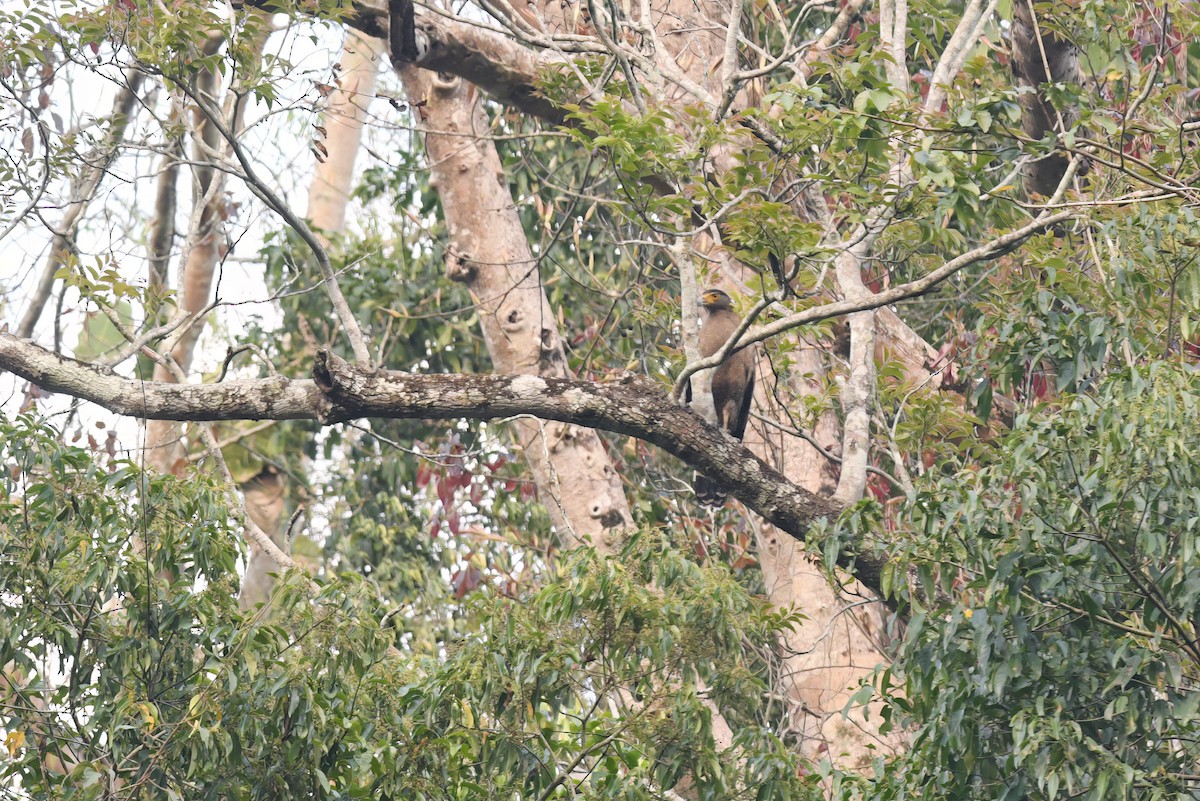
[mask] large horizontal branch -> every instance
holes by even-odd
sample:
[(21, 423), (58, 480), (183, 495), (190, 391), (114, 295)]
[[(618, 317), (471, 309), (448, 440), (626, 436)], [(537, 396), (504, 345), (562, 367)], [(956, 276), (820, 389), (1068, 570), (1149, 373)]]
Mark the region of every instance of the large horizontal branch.
[[(540, 94), (537, 87), (539, 77), (544, 71), (565, 66), (562, 57), (550, 50), (539, 51), (482, 27), (430, 12), (418, 6), (415, 22), (419, 54), (411, 63), (426, 69), (458, 76), (472, 83), (500, 103), (554, 124), (563, 124), (566, 119), (566, 111)], [(387, 40), (389, 24), (386, 4), (360, 1), (356, 3), (347, 23), (366, 34)]]
[[(635, 437), (660, 447), (716, 481), (762, 517), (798, 539), (804, 539), (814, 521), (835, 516), (840, 510), (827, 500), (792, 483), (727, 434), (671, 400), (659, 388), (636, 376), (618, 382), (600, 383), (522, 375), (418, 374), (366, 369), (322, 351), (317, 357), (311, 381), (279, 377), (198, 385), (138, 381), (49, 351), (31, 342), (0, 331), (0, 371), (12, 372), (46, 390), (88, 400), (123, 416), (184, 421), (312, 419), (327, 425), (358, 418), (435, 419), (496, 419), (523, 415), (595, 428)], [(845, 552), (839, 562), (868, 587), (879, 593), (883, 556)]]

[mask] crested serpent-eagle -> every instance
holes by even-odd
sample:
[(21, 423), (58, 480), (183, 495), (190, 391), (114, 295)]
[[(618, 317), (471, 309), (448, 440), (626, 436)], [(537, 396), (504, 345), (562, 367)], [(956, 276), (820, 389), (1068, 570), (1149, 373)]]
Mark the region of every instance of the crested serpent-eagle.
[[(737, 439), (742, 439), (746, 428), (755, 381), (754, 347), (746, 347), (728, 356), (713, 372), (711, 383), (717, 425)], [(699, 346), (701, 357), (710, 357), (722, 348), (739, 326), (741, 319), (733, 310), (730, 295), (718, 289), (706, 289), (699, 300), (703, 310), (699, 336)], [(697, 499), (706, 504), (719, 505), (724, 502), (726, 495), (722, 488), (709, 478), (697, 473), (694, 482)], [(687, 400), (692, 400), (690, 383), (687, 389)]]

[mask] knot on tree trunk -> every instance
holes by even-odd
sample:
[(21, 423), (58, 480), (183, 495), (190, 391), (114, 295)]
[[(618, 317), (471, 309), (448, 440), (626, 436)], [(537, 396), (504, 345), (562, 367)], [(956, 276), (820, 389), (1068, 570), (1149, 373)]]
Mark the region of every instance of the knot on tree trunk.
[(449, 280), (461, 282), (470, 282), (476, 277), (476, 269), (473, 263), (470, 262), (466, 256), (460, 255), (452, 252), (448, 252), (446, 260), (446, 275)]

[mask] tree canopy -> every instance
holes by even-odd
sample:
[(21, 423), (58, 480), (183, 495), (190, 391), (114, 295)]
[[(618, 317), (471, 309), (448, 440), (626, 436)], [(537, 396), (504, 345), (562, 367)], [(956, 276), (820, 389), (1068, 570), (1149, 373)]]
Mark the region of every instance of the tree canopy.
[[(1194, 799), (1200, 792), (1200, 445), (1197, 94), (1200, 20), (1192, 2), (933, 0), (459, 2), (33, 3), (0, 9), (0, 534), (0, 789), (11, 798), (819, 799)], [(746, 347), (755, 355), (756, 391), (744, 442), (717, 428), (705, 394), (712, 368)], [(728, 292), (743, 323), (718, 354), (700, 357), (697, 298), (709, 286)], [(731, 495), (722, 508), (701, 507), (690, 486), (700, 472)]]

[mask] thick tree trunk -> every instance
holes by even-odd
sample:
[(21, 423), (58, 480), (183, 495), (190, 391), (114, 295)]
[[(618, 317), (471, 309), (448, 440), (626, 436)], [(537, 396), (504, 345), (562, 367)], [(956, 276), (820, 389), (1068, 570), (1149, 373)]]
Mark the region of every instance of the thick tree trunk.
[[(786, 634), (780, 644), (783, 668), (777, 676), (776, 695), (789, 701), (789, 722), (804, 754), (814, 759), (829, 757), (838, 765), (846, 768), (870, 758), (874, 732), (864, 725), (847, 725), (840, 715), (857, 683), (883, 660), (872, 638), (866, 637), (846, 609), (861, 600), (832, 587), (818, 565), (804, 555), (802, 545), (769, 523), (755, 527), (760, 565), (771, 602), (782, 609), (798, 608), (808, 617), (804, 623)], [(729, 57), (725, 44), (732, 4), (710, 2), (673, 4), (653, 20), (665, 46), (660, 58), (673, 58), (673, 67), (716, 99), (725, 91), (720, 77), (738, 65), (725, 63)], [(799, 486), (828, 497), (837, 486), (839, 472), (807, 442), (756, 423), (747, 437), (747, 445)], [(776, 397), (798, 408), (804, 395), (820, 389), (817, 384), (828, 368), (828, 357), (799, 341), (800, 351), (789, 375), (778, 387), (770, 360), (764, 357), (759, 364), (755, 408), (778, 420), (788, 420), (786, 410), (777, 407)], [(722, 283), (744, 297), (749, 295), (754, 275), (735, 260), (716, 253), (710, 243), (706, 246), (718, 265)], [(837, 420), (831, 412), (823, 417), (812, 434), (830, 450), (841, 451)], [(678, 83), (665, 84), (659, 102), (673, 104), (698, 102)], [(738, 155), (731, 147), (713, 156), (715, 162), (733, 165)], [(861, 617), (871, 626), (877, 622), (880, 610), (865, 611)], [(736, 103), (739, 107), (754, 100), (752, 95), (741, 95)], [(705, 249), (707, 237), (696, 237), (696, 247)], [(865, 464), (866, 452), (858, 454)]]
[[(460, 79), (409, 66), (397, 68), (412, 106), (422, 102), (420, 120), (431, 167), (431, 183), (441, 199), (448, 231), (447, 276), (466, 283), (477, 300), (482, 333), (497, 373), (563, 377), (570, 375), (555, 317), (541, 287), (540, 274), (506, 182), (477, 89)], [(590, 540), (599, 548), (608, 548), (612, 535), (631, 523), (632, 517), (615, 470), (596, 432), (580, 426), (522, 418), (512, 423), (515, 438), (531, 468), (543, 502), (567, 544)]]

